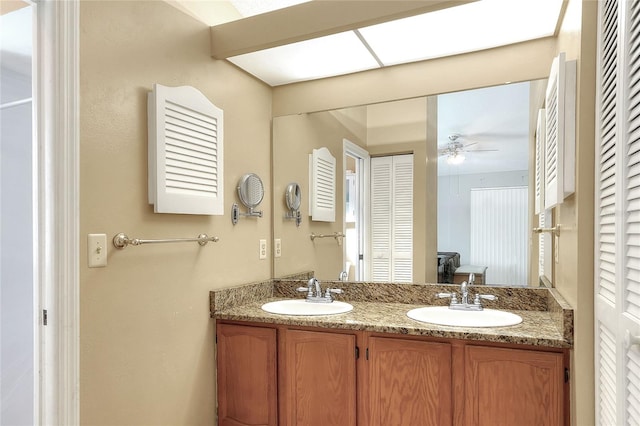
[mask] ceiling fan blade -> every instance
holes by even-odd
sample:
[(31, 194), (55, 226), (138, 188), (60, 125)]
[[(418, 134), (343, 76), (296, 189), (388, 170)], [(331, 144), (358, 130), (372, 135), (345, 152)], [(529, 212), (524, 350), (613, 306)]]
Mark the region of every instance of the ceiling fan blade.
[(475, 149), (473, 150), (464, 150), (464, 152), (470, 152), (468, 153), (479, 152), (497, 152), (500, 150), (494, 149)]
[(466, 141), (470, 141), (474, 140), (479, 141), (497, 141), (507, 139), (516, 139), (525, 138), (529, 135), (525, 132), (510, 132), (506, 131), (504, 132), (479, 132), (463, 134), (460, 135), (460, 139)]

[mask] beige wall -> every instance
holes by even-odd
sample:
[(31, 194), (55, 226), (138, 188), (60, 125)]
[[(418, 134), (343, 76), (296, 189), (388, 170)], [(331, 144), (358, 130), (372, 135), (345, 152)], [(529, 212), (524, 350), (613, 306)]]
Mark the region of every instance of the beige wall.
[(557, 208), (554, 214), (555, 223), (561, 224), (561, 232), (559, 240), (559, 260), (554, 271), (554, 283), (561, 293), (574, 308), (575, 338), (572, 362), (572, 420), (575, 425), (586, 425), (595, 423), (594, 401), (593, 314), (594, 292), (593, 288), (594, 278), (594, 215), (595, 95), (596, 16), (597, 2), (573, 0), (569, 4), (558, 40), (558, 51), (565, 51), (568, 59), (577, 59), (577, 79), (576, 102), (577, 106), (576, 133), (576, 192)]
[[(237, 201), (235, 186), (242, 173), (255, 172), (264, 179), (266, 194), (270, 194), (270, 145), (271, 89), (225, 62), (212, 60), (209, 54), (209, 28), (162, 1), (81, 2), (80, 99), (81, 146), (80, 263), (81, 316), (80, 355), (80, 411), (82, 425), (176, 425), (215, 424), (214, 326), (209, 318), (208, 291), (271, 277), (271, 261), (258, 259), (258, 239), (271, 239), (271, 196), (266, 196), (260, 208), (266, 213), (262, 219), (243, 219), (234, 228), (229, 217), (232, 202)], [(154, 82), (170, 86), (189, 85), (196, 87), (224, 111), (225, 216), (209, 216), (155, 214), (147, 201), (147, 163), (146, 96)], [(107, 268), (87, 269), (86, 242), (87, 233), (106, 233), (109, 240), (119, 231), (143, 238), (193, 237), (203, 232), (220, 237), (220, 242), (201, 247), (194, 243), (141, 246), (117, 250), (110, 245)]]

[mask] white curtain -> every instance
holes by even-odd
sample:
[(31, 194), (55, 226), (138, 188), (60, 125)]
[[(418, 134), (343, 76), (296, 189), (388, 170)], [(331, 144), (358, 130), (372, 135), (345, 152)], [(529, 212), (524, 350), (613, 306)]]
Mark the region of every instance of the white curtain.
[(485, 283), (492, 284), (517, 285), (527, 285), (528, 233), (527, 215), (528, 209), (528, 187), (505, 187), (503, 188), (483, 188), (471, 190), (471, 222), (470, 226), (471, 234), (470, 242), (471, 246), (470, 261), (472, 265), (487, 266)]

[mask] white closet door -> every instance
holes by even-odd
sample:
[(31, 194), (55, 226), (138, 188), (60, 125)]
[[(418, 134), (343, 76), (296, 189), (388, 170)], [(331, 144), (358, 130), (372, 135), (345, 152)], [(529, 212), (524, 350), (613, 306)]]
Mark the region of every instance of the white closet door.
[(631, 344), (631, 337), (640, 335), (640, 67), (640, 3), (606, 0), (599, 3), (598, 28), (598, 79), (597, 86), (600, 90), (597, 101), (596, 185), (595, 322), (596, 419), (599, 425), (640, 425), (640, 346)]
[(391, 252), (392, 194), (392, 157), (376, 157), (371, 159), (370, 170), (371, 168), (371, 222), (371, 252), (372, 256), (371, 267), (371, 279), (375, 282), (386, 282), (391, 281)]
[(393, 190), (392, 194), (393, 206), (392, 235), (391, 235), (393, 244), (392, 255), (392, 281), (397, 282), (412, 282), (413, 258), (413, 155), (393, 156)]
[(372, 281), (412, 282), (413, 260), (413, 155), (398, 155), (400, 156), (379, 157), (371, 159), (371, 234), (372, 251), (371, 273)]

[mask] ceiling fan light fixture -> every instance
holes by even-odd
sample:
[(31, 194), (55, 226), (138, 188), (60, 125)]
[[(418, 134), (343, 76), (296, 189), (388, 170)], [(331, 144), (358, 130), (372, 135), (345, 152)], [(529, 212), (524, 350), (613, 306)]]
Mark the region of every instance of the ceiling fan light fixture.
[(458, 165), (463, 163), (465, 159), (465, 155), (461, 152), (453, 152), (455, 153), (450, 153), (447, 158), (447, 163), (453, 165)]

